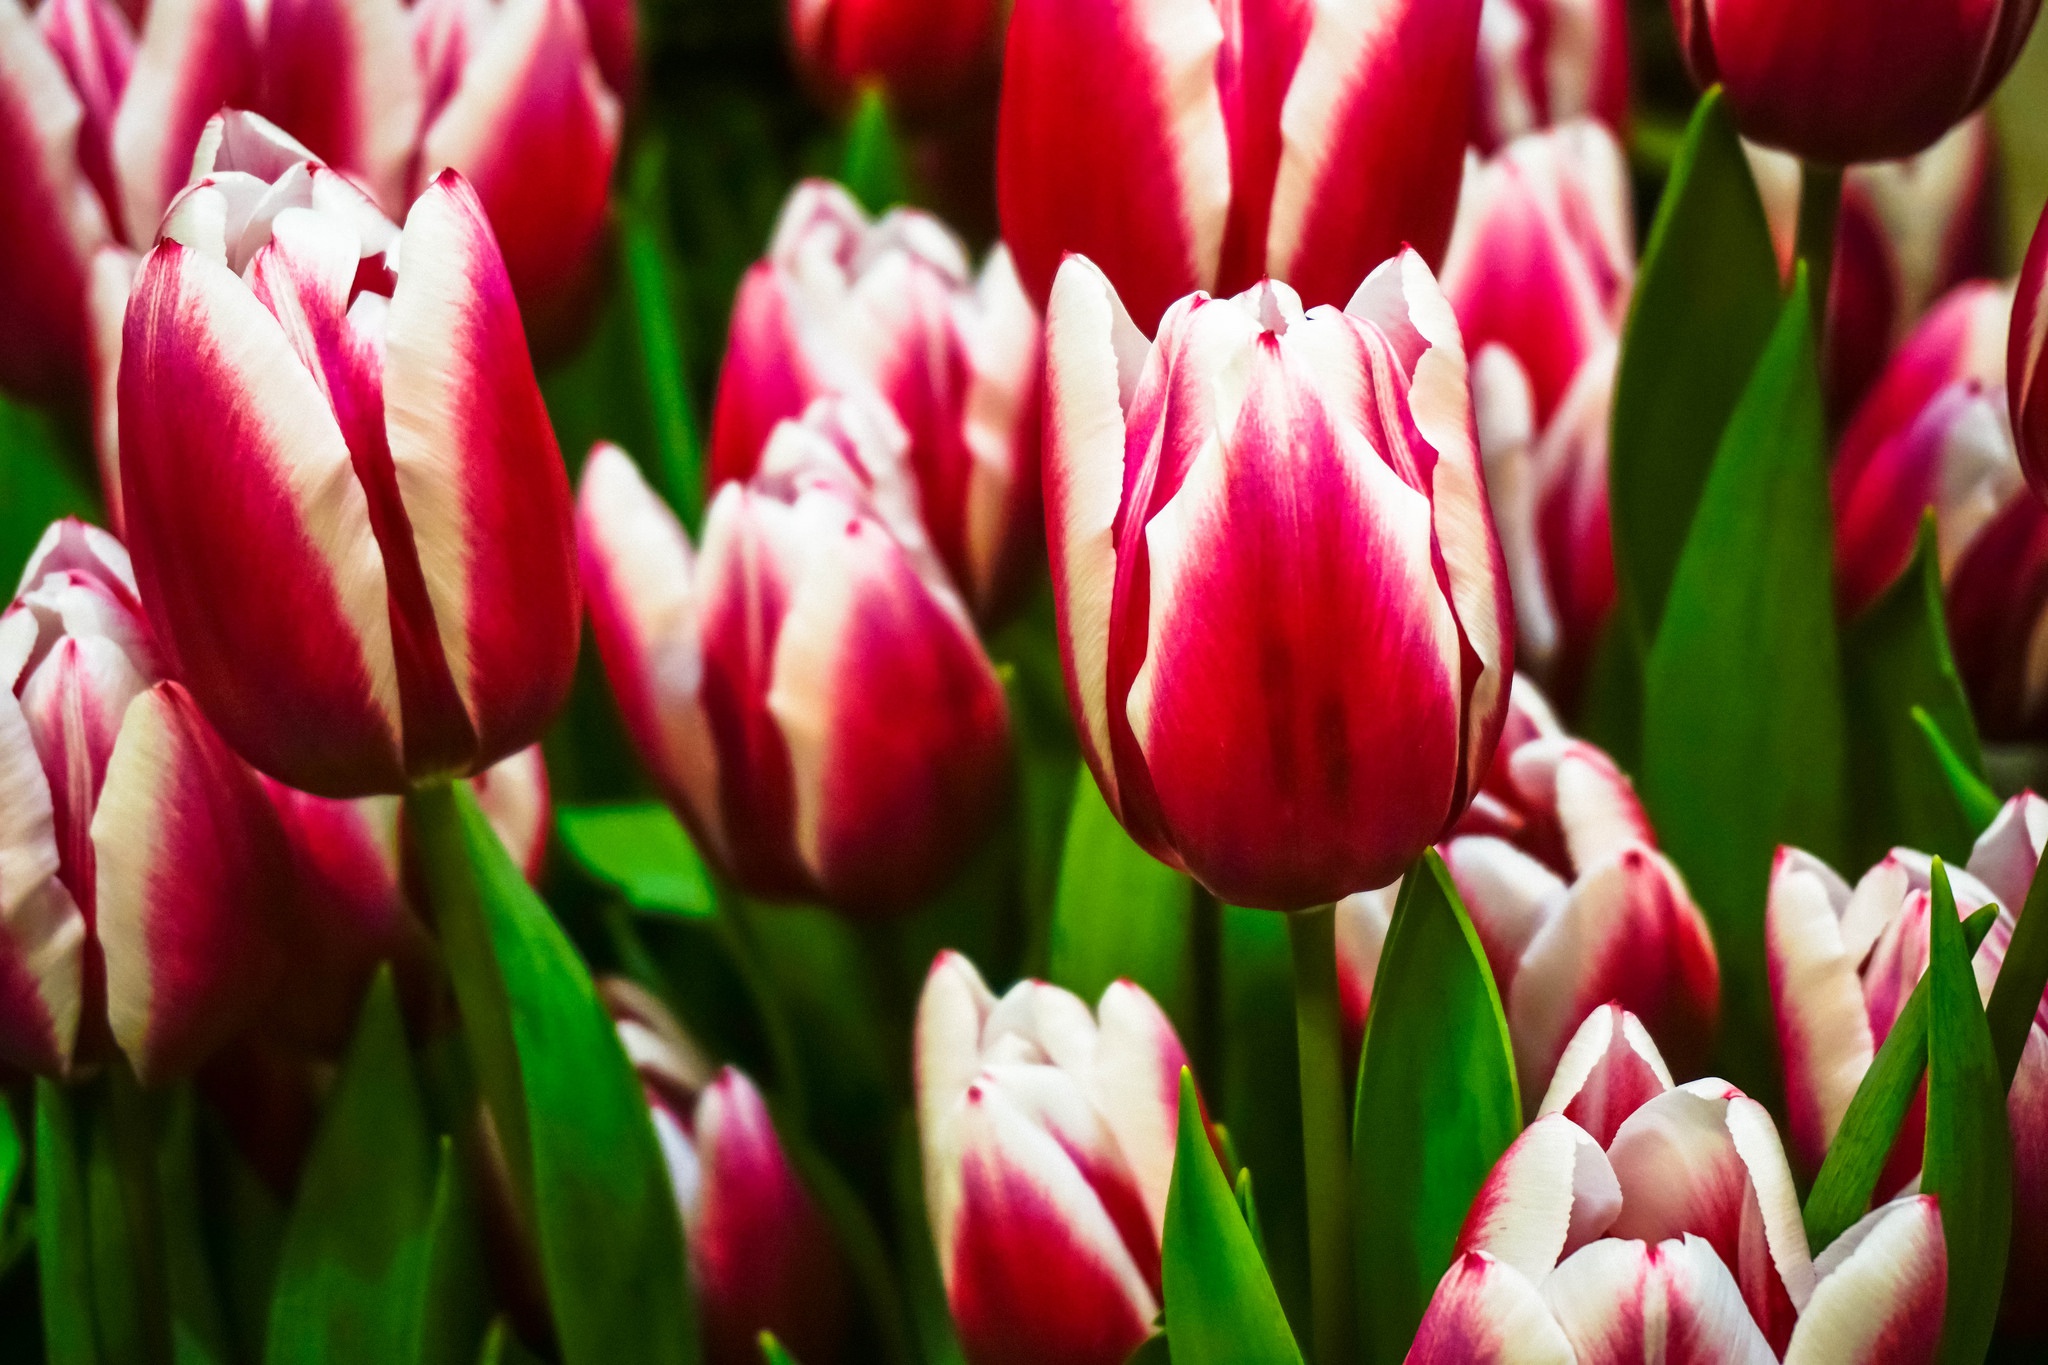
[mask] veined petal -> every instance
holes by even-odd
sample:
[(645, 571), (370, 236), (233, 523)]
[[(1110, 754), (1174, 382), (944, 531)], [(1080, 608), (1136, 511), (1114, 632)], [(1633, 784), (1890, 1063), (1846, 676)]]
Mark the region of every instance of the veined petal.
[(1458, 1252), (1482, 1251), (1512, 1266), (1537, 1285), (1561, 1259), (1604, 1234), (1622, 1209), (1622, 1190), (1604, 1153), (1592, 1137), (1565, 1116), (1552, 1114), (1529, 1125), (1504, 1152), (1475, 1197), (1457, 1242)]
[(1622, 1123), (1644, 1104), (1673, 1088), (1672, 1078), (1653, 1040), (1638, 1019), (1618, 1004), (1609, 1003), (1590, 1014), (1566, 1048), (1537, 1111), (1539, 1116), (1561, 1113), (1585, 1129), (1604, 1148), (1610, 1146)]
[(1851, 891), (1831, 869), (1803, 851), (1781, 847), (1775, 860), (1765, 915), (1766, 958), (1786, 1082), (1787, 1115), (1794, 1149), (1807, 1169), (1816, 1171), (1874, 1056), (1876, 1048), (1859, 974), (1863, 953), (1844, 941), (1842, 919)]
[(1579, 1365), (1573, 1349), (1535, 1286), (1514, 1268), (1484, 1253), (1472, 1252), (1459, 1257), (1438, 1285), (1406, 1359), (1406, 1365)]
[(1934, 1360), (1940, 1339), (1947, 1282), (1947, 1257), (1938, 1207), (1933, 1196), (1911, 1196), (1875, 1209), (1838, 1238), (1815, 1263), (1821, 1276), (1785, 1353), (1785, 1365), (1925, 1365)]
[(405, 205), (406, 179), (423, 109), (423, 97), (406, 10), (400, 0), (267, 0), (261, 49), (261, 109), (331, 165), (360, 177), (387, 213), (397, 216)]
[(175, 194), (186, 184), (192, 168), (192, 151), (202, 127), (224, 106), (252, 106), (259, 77), (259, 53), (246, 0), (168, 0), (150, 4), (125, 94), (115, 117), (112, 142), (115, 167), (122, 194), (123, 235), (132, 246), (145, 247), (155, 239), (161, 216)]

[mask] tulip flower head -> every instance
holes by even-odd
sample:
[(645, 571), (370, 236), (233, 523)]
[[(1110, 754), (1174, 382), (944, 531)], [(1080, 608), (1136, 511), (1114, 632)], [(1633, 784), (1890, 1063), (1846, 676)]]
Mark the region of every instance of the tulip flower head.
[(1905, 157), (1924, 150), (1986, 101), (2019, 55), (2039, 10), (2039, 0), (1813, 0), (1790, 12), (1777, 0), (1671, 0), (1672, 16), (1685, 60), (1698, 85), (1720, 84), (1745, 136), (1821, 164), (1840, 165)]
[(1160, 1306), (1160, 1245), (1174, 1160), (1181, 1071), (1188, 1061), (1170, 1022), (1149, 995), (1127, 980), (1107, 987), (1093, 1016), (1080, 998), (1044, 982), (1025, 980), (997, 999), (968, 960), (948, 950), (936, 958), (924, 987), (915, 1028), (917, 1110), (929, 1217), (949, 1304), (970, 1365), (1029, 1359), (1116, 1365), (1150, 1334)]
[(1372, 268), (1410, 242), (1432, 263), (1440, 257), (1455, 211), (1471, 104), (1480, 0), (1392, 0), (1371, 6), (1306, 3), (1218, 4), (1213, 0), (1017, 0), (1008, 29), (997, 167), (1001, 223), (1028, 294), (1045, 301), (1065, 252), (1083, 253), (1113, 281), (1132, 317), (1149, 332), (1175, 300), (1196, 290), (1235, 295), (1268, 277), (1287, 280), (1309, 305), (1342, 304)]
[(1592, 1360), (1654, 1359), (1684, 1365), (1932, 1365), (1946, 1290), (1946, 1257), (1939, 1212), (1932, 1196), (1909, 1196), (1872, 1212), (1815, 1258), (1808, 1246), (1793, 1182), (1768, 1112), (1724, 1081), (1706, 1080), (1672, 1088), (1649, 1037), (1624, 1010), (1606, 1007), (1588, 1018), (1534, 1121), (1499, 1159), (1474, 1202), (1409, 1354), (1408, 1365), (1565, 1365)]
[(599, 650), (631, 736), (662, 789), (709, 856), (744, 889), (769, 898), (819, 899), (859, 916), (912, 909), (954, 874), (1000, 809), (1008, 771), (1008, 717), (1001, 685), (916, 519), (901, 430), (884, 407), (849, 398), (820, 400), (805, 418), (778, 426), (753, 480), (722, 485), (709, 511), (700, 552), (621, 450), (600, 446), (585, 468), (578, 515), (582, 562)]
[(1346, 308), (1303, 311), (1293, 289), (1274, 280), (1229, 300), (1196, 294), (1173, 306), (1148, 344), (1106, 277), (1083, 257), (1064, 264), (1048, 318), (1047, 522), (1066, 679), (1083, 751), (1111, 808), (1138, 842), (1233, 904), (1296, 910), (1390, 881), (1458, 818), (1486, 769), (1505, 714), (1512, 655), (1506, 582), (1479, 466), (1465, 360), (1452, 312), (1422, 259), (1409, 251), (1374, 272)]
[(337, 797), (404, 791), (410, 784), (476, 773), (533, 742), (567, 694), (580, 620), (569, 489), (502, 262), (475, 194), (451, 171), (417, 200), (402, 232), (351, 184), (251, 115), (227, 115), (210, 124), (195, 167), (203, 173), (167, 214), (162, 240), (144, 261), (128, 311), (120, 385), (124, 505), (143, 600), (179, 675), (229, 742), (262, 771), (301, 790)]
[(1484, 0), (1479, 25), (1472, 138), (1481, 151), (1489, 155), (1521, 135), (1591, 115), (1619, 135), (1628, 127), (1630, 83), (1626, 0)]
[(2048, 382), (2040, 372), (2044, 345), (2048, 345), (2048, 268), (2048, 232), (2037, 224), (2016, 288), (2007, 352), (2007, 379), (2010, 416), (2023, 468), (2038, 497), (2048, 500)]
[(746, 273), (736, 298), (714, 416), (710, 467), (714, 483), (751, 478), (778, 422), (800, 416), (817, 397), (866, 389), (888, 404), (905, 430), (920, 516), (954, 583), (983, 622), (999, 619), (1015, 605), (1037, 563), (1042, 534), (1039, 493), (1041, 343), (1039, 316), (1023, 293), (1006, 249), (999, 245), (974, 277), (960, 241), (938, 219), (914, 209), (894, 209), (875, 222), (835, 183), (811, 179), (798, 185), (784, 206), (767, 256)]
[(789, 26), (797, 63), (810, 84), (834, 107), (844, 107), (864, 84), (885, 90), (892, 111), (927, 117), (941, 113), (971, 94), (976, 84), (992, 84), (996, 74), (996, 47), (1002, 13), (998, 0), (789, 0)]
[[(1718, 1017), (1719, 966), (1707, 925), (1676, 867), (1658, 851), (1653, 831), (1629, 781), (1598, 747), (1566, 736), (1531, 683), (1517, 677), (1508, 727), (1484, 788), (1439, 850), (1474, 923), (1506, 1009), (1524, 1094), (1533, 1098), (1549, 1084), (1569, 1041), (1591, 1010), (1617, 1000), (1688, 1067), (1704, 1062)], [(1355, 1047), (1364, 1030), (1372, 982), (1399, 889), (1398, 884), (1338, 902), (1339, 974), (1347, 1037)]]
[(165, 679), (164, 655), (140, 609), (127, 553), (111, 536), (72, 520), (52, 525), (30, 559), (13, 604), (0, 617), (0, 902), (0, 1060), (59, 1078), (101, 1064), (118, 1045), (144, 1080), (185, 1075), (265, 1004), (281, 955), (278, 919), (289, 884), (283, 841), (257, 779), (220, 741), (183, 687)]

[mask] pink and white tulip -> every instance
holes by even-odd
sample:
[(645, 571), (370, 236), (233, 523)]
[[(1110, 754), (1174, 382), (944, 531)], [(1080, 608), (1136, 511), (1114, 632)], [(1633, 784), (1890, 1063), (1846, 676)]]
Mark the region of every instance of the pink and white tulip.
[(1626, 0), (1485, 0), (1480, 17), (1471, 137), (1478, 150), (1489, 155), (1520, 136), (1588, 116), (1598, 119), (1617, 135), (1626, 132), (1629, 117), (1630, 75)]
[(1066, 680), (1083, 752), (1111, 808), (1137, 842), (1232, 904), (1296, 910), (1389, 882), (1458, 819), (1487, 768), (1505, 716), (1513, 655), (1507, 582), (1480, 467), (1465, 356), (1452, 310), (1419, 254), (1404, 252), (1372, 273), (1345, 308), (1304, 311), (1294, 289), (1272, 280), (1231, 299), (1194, 294), (1169, 309), (1152, 343), (1132, 323), (1113, 284), (1084, 257), (1063, 265), (1047, 322), (1047, 526)]
[[(1657, 848), (1654, 833), (1629, 781), (1601, 749), (1565, 735), (1532, 685), (1517, 678), (1509, 727), (1483, 789), (1440, 850), (1481, 940), (1505, 1006), (1524, 1094), (1533, 1099), (1549, 1084), (1581, 1022), (1610, 1001), (1625, 1007), (1688, 1069), (1705, 1061), (1718, 1017), (1719, 966), (1707, 925), (1677, 869)], [(1339, 902), (1339, 971), (1348, 1037), (1362, 1036), (1374, 972), (1399, 888), (1399, 884)]]
[[(1605, 1008), (1589, 1018), (1533, 1124), (1505, 1152), (1477, 1196), (1408, 1358), (1410, 1365), (1500, 1362), (1589, 1365), (1657, 1359), (1675, 1365), (1885, 1365), (1926, 1365), (1934, 1359), (1946, 1286), (1946, 1256), (1935, 1199), (1914, 1196), (1877, 1209), (1815, 1258), (1809, 1250), (1789, 1169), (1768, 1112), (1725, 1082), (1708, 1079), (1673, 1089), (1652, 1043), (1626, 1011)], [(1598, 1115), (1603, 1129), (1596, 1137), (1575, 1119)]]
[(625, 980), (609, 979), (600, 984), (623, 1045), (641, 1080), (684, 1224), (704, 1358), (711, 1365), (755, 1365), (760, 1359), (759, 1337), (768, 1330), (804, 1361), (832, 1365), (841, 1358), (850, 1319), (849, 1277), (831, 1227), (785, 1151), (761, 1094), (746, 1074), (730, 1066), (713, 1068), (656, 998)]
[(1160, 1307), (1160, 1245), (1175, 1153), (1180, 1075), (1188, 1060), (1168, 1018), (1147, 993), (1126, 980), (1107, 987), (1094, 1014), (1079, 997), (1041, 981), (1023, 980), (998, 1000), (966, 957), (947, 951), (937, 957), (925, 984), (915, 1030), (916, 1093), (928, 1215), (951, 1311), (970, 1365), (1029, 1360), (1118, 1365), (1150, 1334)]
[(1472, 162), (1441, 278), (1472, 359), (1474, 401), (1487, 483), (1514, 591), (1520, 665), (1569, 703), (1611, 613), (1616, 593), (1607, 492), (1608, 429), (1621, 330), (1635, 276), (1628, 170), (1619, 144), (1603, 124), (1583, 119), (1517, 139), (1489, 160)]
[(1440, 258), (1455, 211), (1471, 107), (1480, 0), (1391, 0), (1371, 7), (1306, 3), (1216, 4), (1211, 0), (1018, 0), (1008, 31), (998, 151), (1001, 224), (1028, 294), (1045, 301), (1064, 253), (1085, 253), (1113, 282), (1139, 326), (1150, 332), (1173, 302), (1196, 289), (1227, 296), (1252, 288), (1264, 277), (1288, 280), (1309, 305), (1342, 304), (1375, 266), (1410, 243), (1432, 263)]
[(411, 784), (473, 774), (533, 743), (568, 693), (580, 617), (569, 488), (503, 265), (476, 197), (459, 175), (446, 173), (412, 206), (403, 233), (348, 182), (254, 117), (231, 114), (209, 125), (196, 181), (167, 215), (162, 240), (144, 261), (128, 310), (120, 386), (124, 505), (143, 600), (179, 675), (225, 737), (260, 770), (299, 789), (333, 797), (401, 792)]
[(874, 85), (885, 91), (892, 112), (927, 118), (944, 113), (983, 85), (992, 87), (997, 77), (998, 43), (1005, 14), (999, 0), (788, 0), (789, 28), (798, 65), (809, 83), (835, 108), (848, 105), (863, 86)]
[(164, 655), (141, 611), (127, 554), (111, 536), (73, 520), (52, 525), (31, 557), (13, 604), (0, 617), (0, 910), (0, 1057), (14, 1065), (59, 1078), (100, 1065), (118, 1046), (145, 1081), (184, 1075), (255, 1015), (275, 980), (289, 878), (282, 838), (256, 777), (222, 744), (182, 686), (167, 680)]
[(585, 467), (578, 513), (582, 563), (597, 643), (629, 734), (672, 805), (716, 864), (748, 892), (765, 897), (819, 899), (861, 917), (904, 912), (940, 888), (977, 844), (1004, 801), (1008, 754), (1007, 706), (1000, 683), (916, 519), (900, 427), (872, 399), (820, 399), (806, 418), (779, 426), (753, 479), (723, 484), (711, 504), (700, 552), (622, 450), (600, 445)]
[(1016, 604), (1036, 566), (1043, 534), (1039, 490), (1042, 351), (1038, 313), (1024, 296), (1006, 248), (998, 246), (975, 276), (959, 239), (934, 216), (899, 208), (872, 222), (845, 190), (829, 181), (801, 182), (785, 203), (767, 256), (748, 271), (736, 297), (713, 421), (710, 474), (714, 483), (751, 478), (775, 427), (823, 395), (871, 389), (890, 405), (909, 436), (908, 452), (922, 520), (952, 579), (983, 622), (998, 620)]

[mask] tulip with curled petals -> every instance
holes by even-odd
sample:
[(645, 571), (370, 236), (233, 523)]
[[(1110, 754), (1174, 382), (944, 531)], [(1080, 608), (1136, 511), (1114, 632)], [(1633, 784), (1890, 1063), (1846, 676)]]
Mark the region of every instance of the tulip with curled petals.
[(284, 842), (257, 777), (221, 742), (183, 687), (167, 679), (165, 654), (141, 611), (128, 555), (112, 536), (73, 520), (52, 525), (31, 557), (13, 604), (0, 617), (0, 971), (0, 1060), (58, 1078), (96, 1067), (119, 1048), (145, 1082), (183, 1076), (254, 1017), (274, 982), (282, 949), (279, 918), (290, 884)]
[(1297, 0), (1220, 4), (1212, 0), (1017, 0), (1008, 29), (997, 158), (1001, 230), (1033, 300), (1047, 300), (1065, 253), (1084, 254), (1111, 279), (1137, 324), (1150, 333), (1173, 302), (1197, 289), (1228, 296), (1255, 287), (1263, 276), (1287, 280), (1309, 305), (1343, 305), (1369, 271), (1410, 243), (1432, 263), (1440, 258), (1455, 212), (1471, 108), (1480, 0), (1384, 0), (1370, 5)]
[(1421, 257), (1405, 251), (1361, 284), (1347, 309), (1303, 309), (1293, 289), (1272, 280), (1232, 299), (1192, 295), (1170, 309), (1152, 343), (1133, 325), (1109, 279), (1079, 256), (1063, 265), (1047, 322), (1047, 526), (1065, 675), (1083, 751), (1109, 805), (1136, 841), (1231, 904), (1293, 911), (1390, 882), (1461, 815), (1489, 762), (1506, 712), (1513, 647), (1508, 587), (1480, 469), (1466, 364), (1454, 315)]
[[(1764, 919), (1771, 989), (1785, 1074), (1793, 1152), (1810, 1168), (1817, 1167), (1861, 1082), (1928, 963), (1932, 899), (1928, 855), (1897, 848), (1852, 887), (1813, 855), (1790, 848), (1779, 850)], [(2048, 1269), (2048, 999), (2043, 999), (2029, 1031), (2008, 1097), (2008, 1118), (2014, 1146), (2014, 1221), (2004, 1311), (2006, 1331), (2048, 1336), (2048, 1311), (2037, 1290)], [(2001, 911), (1972, 961), (1981, 993), (1989, 997), (2048, 836), (2048, 803), (2028, 791), (2006, 803), (1976, 843), (1965, 871), (1949, 870), (1959, 914), (1995, 903)], [(1920, 1168), (1925, 1116), (1924, 1096), (1914, 1100), (1879, 1184), (1880, 1196), (1906, 1185)]]
[(751, 477), (778, 422), (798, 416), (819, 396), (869, 388), (889, 404), (906, 431), (922, 521), (955, 583), (984, 624), (999, 619), (1016, 605), (1040, 554), (1039, 445), (1042, 365), (1039, 316), (1021, 290), (1007, 250), (998, 245), (976, 276), (957, 237), (931, 214), (899, 207), (873, 222), (843, 188), (826, 180), (799, 183), (783, 207), (768, 253), (743, 278), (735, 302), (713, 420), (710, 473), (714, 483)]
[(1514, 590), (1518, 662), (1569, 706), (1613, 608), (1616, 595), (1607, 488), (1608, 431), (1621, 329), (1634, 279), (1633, 234), (1626, 163), (1619, 145), (1604, 124), (1582, 119), (1518, 139), (1486, 161), (1473, 160), (1441, 277), (1472, 360), (1474, 402), (1488, 487)]
[[(1620, 1001), (1688, 1069), (1705, 1061), (1718, 1017), (1719, 965), (1708, 927), (1677, 869), (1661, 852), (1634, 789), (1609, 756), (1590, 743), (1567, 737), (1527, 678), (1516, 678), (1508, 728), (1482, 791), (1439, 850), (1471, 917), (1504, 1002), (1524, 1095), (1534, 1099), (1549, 1083), (1567, 1044), (1588, 1014), (1608, 1001)], [(1372, 982), (1400, 883), (1339, 902), (1339, 964), (1347, 1037), (1354, 1048), (1364, 1029)]]
[(1809, 1250), (1793, 1182), (1768, 1112), (1725, 1082), (1710, 1079), (1673, 1088), (1647, 1035), (1627, 1012), (1610, 1006), (1588, 1018), (1534, 1121), (1500, 1158), (1475, 1199), (1409, 1354), (1408, 1365), (1604, 1365), (1655, 1359), (1670, 1365), (1904, 1365), (1931, 1365), (1938, 1342), (1946, 1287), (1946, 1255), (1938, 1209), (1932, 1196), (1905, 1197), (1872, 1212), (1816, 1257)]
[(1522, 135), (1590, 115), (1619, 135), (1629, 126), (1630, 80), (1626, 0), (1485, 0), (1480, 16), (1471, 141), (1488, 155)]
[(871, 398), (820, 399), (805, 418), (778, 426), (752, 480), (724, 484), (713, 499), (699, 550), (621, 450), (600, 446), (585, 467), (577, 512), (582, 563), (597, 644), (629, 734), (669, 801), (720, 869), (751, 894), (774, 899), (816, 899), (863, 918), (907, 911), (940, 888), (972, 852), (1003, 804), (1009, 751), (1007, 701), (969, 618), (917, 522), (900, 427)]
[(227, 114), (209, 126), (196, 180), (167, 215), (163, 238), (143, 263), (128, 310), (120, 379), (123, 503), (143, 601), (180, 677), (221, 733), (259, 770), (298, 789), (335, 797), (402, 792), (412, 785), (474, 774), (534, 742), (568, 693), (580, 616), (569, 489), (502, 261), (475, 194), (448, 172), (414, 203), (402, 232), (348, 182), (252, 116)]
[(1669, 0), (1677, 37), (1688, 68), (1700, 87), (1720, 84), (1743, 135), (1823, 166), (1896, 159), (1922, 151), (1983, 104), (2015, 62), (2039, 11), (2039, 0), (1811, 0), (1789, 9), (1777, 0)]
[(874, 86), (886, 93), (891, 112), (925, 119), (948, 112), (982, 86), (992, 87), (997, 75), (997, 47), (1005, 7), (997, 0), (788, 0), (789, 29), (796, 61), (808, 83), (836, 108), (848, 105), (863, 87)]
[(830, 1224), (786, 1153), (762, 1096), (748, 1075), (731, 1066), (713, 1067), (659, 999), (625, 979), (609, 978), (599, 982), (602, 997), (640, 1080), (683, 1220), (704, 1359), (711, 1365), (753, 1365), (761, 1359), (759, 1337), (768, 1330), (804, 1361), (835, 1365), (845, 1349), (852, 1298), (848, 1272)]
[(1188, 1060), (1168, 1018), (1148, 994), (1127, 980), (1109, 985), (1094, 1012), (1072, 993), (1040, 981), (1023, 980), (998, 999), (966, 958), (948, 950), (934, 960), (917, 1012), (915, 1034), (916, 1095), (928, 1214), (951, 1312), (970, 1365), (1029, 1360), (1118, 1365), (1150, 1334), (1161, 1303), (1160, 1245), (1174, 1161), (1181, 1073)]

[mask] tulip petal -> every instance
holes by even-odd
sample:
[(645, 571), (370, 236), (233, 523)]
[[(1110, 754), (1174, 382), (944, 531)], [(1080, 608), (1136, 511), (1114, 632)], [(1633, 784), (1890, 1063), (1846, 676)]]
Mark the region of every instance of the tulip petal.
[(961, 1129), (951, 1118), (980, 1069), (982, 1025), (998, 1003), (969, 959), (956, 951), (944, 950), (935, 957), (921, 994), (914, 1026), (913, 1060), (917, 1118), (922, 1151), (927, 1214), (936, 1240), (954, 1227), (961, 1196)]
[(1120, 979), (1106, 988), (1097, 1009), (1099, 1032), (1089, 1082), (1095, 1103), (1115, 1136), (1134, 1175), (1155, 1235), (1162, 1233), (1172, 1175), (1178, 1119), (1179, 1077), (1189, 1060), (1172, 1024), (1156, 1001), (1136, 983)]
[(1823, 1252), (1816, 1265), (1821, 1277), (1795, 1329), (1784, 1358), (1786, 1365), (1926, 1365), (1934, 1360), (1940, 1339), (1947, 1282), (1947, 1260), (1939, 1210), (1933, 1196), (1912, 1196), (1873, 1210)]
[(1458, 1239), (1458, 1252), (1482, 1251), (1514, 1267), (1534, 1283), (1540, 1283), (1560, 1259), (1605, 1234), (1622, 1208), (1622, 1191), (1601, 1148), (1590, 1135), (1562, 1115), (1552, 1115), (1533, 1122), (1505, 1151), (1476, 1195)]
[(1747, 1311), (1733, 1277), (1705, 1240), (1689, 1235), (1652, 1246), (1637, 1240), (1610, 1239), (1592, 1244), (1560, 1265), (1543, 1285), (1545, 1297), (1575, 1349), (1579, 1365), (1775, 1365), (1776, 1356)]
[(1609, 1003), (1591, 1013), (1565, 1049), (1537, 1112), (1541, 1116), (1560, 1112), (1584, 1129), (1604, 1148), (1610, 1146), (1622, 1123), (1644, 1104), (1673, 1088), (1673, 1081), (1659, 1050), (1639, 1020), (1620, 1005)]
[(2048, 1303), (2043, 1302), (2037, 1287), (2048, 1282), (2048, 1029), (2037, 1010), (2036, 1022), (2029, 1030), (2008, 1099), (2008, 1116), (2013, 1145), (2014, 1209), (2001, 1329), (2016, 1336), (2048, 1337)]
[(261, 58), (261, 110), (334, 167), (360, 177), (386, 212), (396, 214), (404, 207), (407, 175), (424, 102), (406, 9), (400, 0), (267, 0)]
[(1808, 1170), (1816, 1170), (1877, 1050), (1858, 973), (1862, 956), (1844, 943), (1841, 917), (1851, 894), (1839, 877), (1817, 859), (1796, 849), (1780, 848), (1775, 861), (1765, 916), (1766, 957), (1785, 1075), (1789, 1129), (1795, 1151)]
[(1438, 1285), (1406, 1359), (1406, 1365), (1578, 1365), (1578, 1358), (1535, 1286), (1517, 1270), (1486, 1254), (1474, 1252), (1460, 1256)]
[(225, 106), (250, 107), (258, 90), (259, 55), (246, 0), (167, 0), (149, 5), (129, 82), (115, 118), (112, 139), (114, 161), (123, 197), (120, 209), (126, 241), (140, 249), (154, 241), (164, 209), (187, 181), (192, 169), (192, 151), (203, 126)]
[(250, 1018), (278, 969), (279, 945), (272, 927), (289, 880), (279, 827), (256, 778), (219, 740), (182, 686), (163, 682), (131, 704), (113, 754), (91, 833), (98, 858), (98, 933), (106, 958), (109, 1020), (116, 1039), (145, 1083), (183, 1075)]
[(537, 884), (542, 878), (552, 824), (549, 782), (542, 747), (535, 742), (470, 779), (482, 813), (528, 881)]
[(2036, 871), (2043, 845), (2048, 843), (2048, 801), (2028, 790), (2006, 802), (1974, 844), (1966, 870), (1985, 884), (2001, 907), (2015, 916), (2023, 906)]
[(2010, 416), (2021, 463), (2036, 494), (2048, 494), (2048, 382), (2043, 382), (2041, 360), (2048, 343), (2048, 276), (2048, 234), (2036, 227), (2019, 276), (2009, 332), (2007, 359), (2007, 385)]

